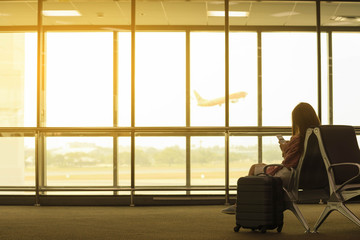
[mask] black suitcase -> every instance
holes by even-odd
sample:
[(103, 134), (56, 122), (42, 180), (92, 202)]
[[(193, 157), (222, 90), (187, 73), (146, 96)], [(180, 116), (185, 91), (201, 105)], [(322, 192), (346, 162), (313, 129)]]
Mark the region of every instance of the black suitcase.
[(254, 231), (259, 229), (263, 234), (268, 230), (277, 228), (277, 232), (281, 232), (283, 225), (284, 197), (284, 191), (282, 188), (282, 180), (278, 177), (268, 176), (262, 175), (264, 176), (248, 176), (239, 178), (237, 184), (236, 218), (236, 225), (233, 231), (238, 232), (241, 227), (245, 228), (249, 228)]

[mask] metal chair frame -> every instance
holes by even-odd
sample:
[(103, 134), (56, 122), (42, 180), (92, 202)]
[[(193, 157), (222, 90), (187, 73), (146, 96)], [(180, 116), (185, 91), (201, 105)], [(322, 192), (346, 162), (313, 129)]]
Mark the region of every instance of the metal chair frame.
[[(313, 131), (317, 138), (318, 139), (320, 151), (325, 165), (327, 170), (328, 181), (329, 183), (330, 195), (325, 208), (316, 223), (313, 231), (316, 232), (332, 211), (336, 210), (360, 227), (360, 219), (356, 216), (345, 206), (345, 202), (355, 197), (360, 195), (360, 159), (347, 159), (346, 152), (343, 153), (343, 158), (340, 163), (336, 163), (330, 164), (335, 160), (331, 159), (326, 150), (327, 148), (324, 143), (323, 138), (322, 132), (327, 130), (321, 126), (314, 129)], [(356, 176), (350, 176), (347, 180), (340, 184), (339, 182), (337, 185), (336, 177), (333, 170), (340, 166), (351, 166), (358, 170)], [(339, 139), (339, 141), (356, 141), (351, 143), (352, 144), (358, 147), (353, 151), (360, 151), (357, 142), (356, 137), (355, 130), (350, 126), (338, 126), (335, 125), (331, 126), (326, 126), (332, 128), (340, 127), (348, 130), (346, 131), (352, 131), (352, 139)]]

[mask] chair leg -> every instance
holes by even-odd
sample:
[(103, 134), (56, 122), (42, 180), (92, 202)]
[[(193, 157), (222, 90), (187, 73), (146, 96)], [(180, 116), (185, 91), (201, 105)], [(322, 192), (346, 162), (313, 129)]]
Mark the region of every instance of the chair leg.
[(316, 233), (318, 229), (321, 225), (326, 219), (333, 210), (335, 210), (333, 206), (329, 204), (329, 203), (328, 201), (328, 205), (327, 205), (318, 219), (314, 227), (314, 228), (313, 232)]
[(357, 225), (360, 226), (360, 222), (359, 218), (352, 213), (343, 203), (339, 203), (338, 208), (335, 210), (337, 210), (346, 217)]
[(326, 207), (323, 211), (317, 222), (314, 227), (314, 232), (317, 232), (318, 229), (321, 225), (326, 219), (332, 211), (336, 210), (339, 211), (339, 212), (350, 220), (357, 225), (360, 226), (360, 219), (356, 216), (341, 202), (328, 202), (327, 206)]
[(310, 229), (306, 221), (297, 205), (297, 204), (292, 201), (291, 202), (287, 202), (287, 204), (286, 208), (293, 212), (293, 213), (297, 218), (301, 224), (302, 224), (305, 229), (305, 233), (310, 233)]

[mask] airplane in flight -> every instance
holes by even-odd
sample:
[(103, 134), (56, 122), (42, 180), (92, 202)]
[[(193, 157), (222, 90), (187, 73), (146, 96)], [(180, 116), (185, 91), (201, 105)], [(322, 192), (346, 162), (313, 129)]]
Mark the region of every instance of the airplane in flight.
[[(208, 100), (201, 97), (198, 92), (194, 90), (194, 93), (197, 100), (197, 104), (198, 106), (207, 107), (218, 105), (220, 106), (225, 103), (225, 97), (221, 97), (213, 99)], [(237, 102), (240, 98), (244, 98), (247, 96), (247, 92), (240, 91), (242, 92), (236, 92), (229, 95), (229, 100), (233, 103)]]

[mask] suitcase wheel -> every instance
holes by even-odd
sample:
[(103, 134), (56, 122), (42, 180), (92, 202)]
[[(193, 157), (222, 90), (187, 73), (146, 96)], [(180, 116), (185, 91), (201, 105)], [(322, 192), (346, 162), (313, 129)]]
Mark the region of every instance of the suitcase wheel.
[(236, 232), (240, 232), (239, 231), (241, 227), (240, 225), (236, 225), (234, 228), (235, 233)]
[(279, 233), (282, 231), (283, 225), (284, 224), (282, 224), (278, 226), (277, 231)]
[(262, 226), (260, 230), (262, 234), (263, 233), (266, 233), (267, 229), (266, 226)]

